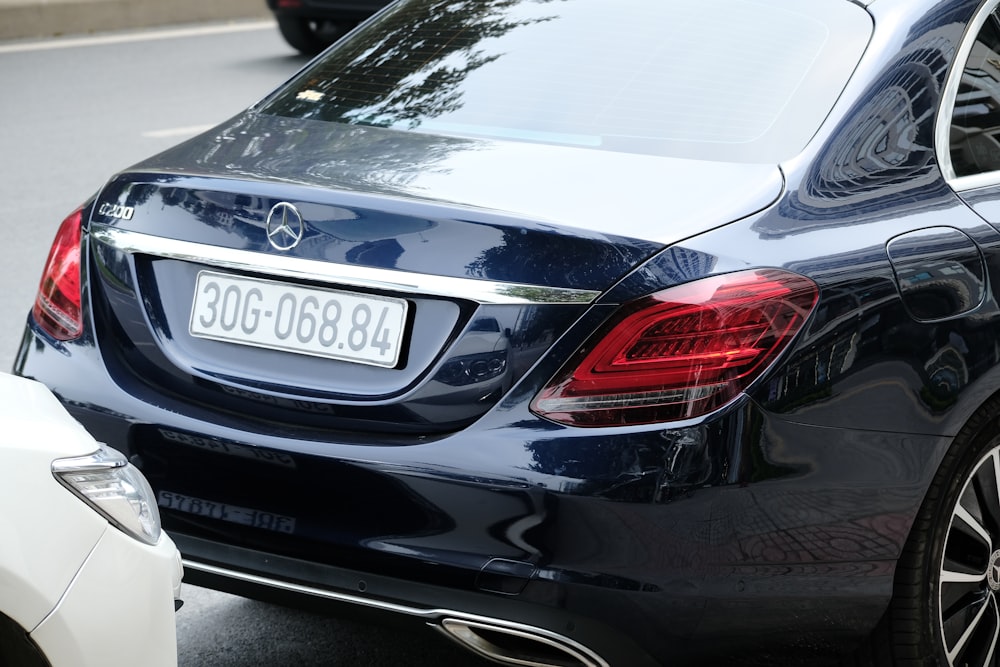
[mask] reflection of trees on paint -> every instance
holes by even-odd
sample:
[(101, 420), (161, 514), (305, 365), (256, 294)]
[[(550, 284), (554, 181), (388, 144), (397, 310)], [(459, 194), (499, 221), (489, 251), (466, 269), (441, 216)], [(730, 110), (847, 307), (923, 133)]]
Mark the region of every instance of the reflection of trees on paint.
[(552, 18), (515, 19), (510, 16), (521, 4), (544, 4), (555, 0), (425, 0), (405, 3), (384, 15), (364, 31), (364, 39), (348, 39), (333, 54), (305, 72), (285, 93), (266, 104), (262, 110), (266, 113), (310, 119), (381, 126), (418, 126), (420, 121), (454, 111), (462, 106), (460, 85), (471, 72), (498, 58), (503, 54), (489, 54), (480, 46), (483, 40), (502, 36), (516, 28)]

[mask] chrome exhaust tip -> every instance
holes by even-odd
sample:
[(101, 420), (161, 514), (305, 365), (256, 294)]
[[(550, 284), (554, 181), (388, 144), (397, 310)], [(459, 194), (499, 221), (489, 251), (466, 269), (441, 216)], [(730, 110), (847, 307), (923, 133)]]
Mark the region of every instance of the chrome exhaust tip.
[(456, 618), (446, 618), (434, 626), (456, 642), (482, 656), (500, 663), (528, 667), (609, 667), (608, 663), (588, 648), (571, 639), (550, 631), (514, 623)]

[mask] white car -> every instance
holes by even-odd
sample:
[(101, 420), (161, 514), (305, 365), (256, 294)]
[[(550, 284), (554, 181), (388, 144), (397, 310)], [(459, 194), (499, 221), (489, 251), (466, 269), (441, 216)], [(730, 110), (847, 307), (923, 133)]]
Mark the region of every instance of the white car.
[(175, 610), (179, 607), (182, 567), (178, 551), (170, 538), (162, 532), (155, 500), (143, 475), (119, 453), (96, 442), (41, 383), (0, 373), (0, 563), (0, 665), (59, 667), (173, 666), (177, 664)]

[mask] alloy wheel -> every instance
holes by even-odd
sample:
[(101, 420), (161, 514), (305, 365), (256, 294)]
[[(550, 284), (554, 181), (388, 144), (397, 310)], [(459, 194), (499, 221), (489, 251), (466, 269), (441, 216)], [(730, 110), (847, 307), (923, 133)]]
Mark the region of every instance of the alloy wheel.
[(952, 511), (940, 567), (938, 609), (939, 629), (948, 664), (954, 667), (961, 665), (981, 666), (997, 664), (1000, 629), (1000, 612), (997, 597), (1000, 592), (1000, 447), (994, 447), (977, 463), (968, 477)]

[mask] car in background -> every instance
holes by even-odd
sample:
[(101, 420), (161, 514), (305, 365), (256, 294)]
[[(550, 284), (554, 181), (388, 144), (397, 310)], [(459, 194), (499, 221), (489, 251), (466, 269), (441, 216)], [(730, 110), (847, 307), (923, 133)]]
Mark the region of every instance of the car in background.
[(504, 665), (776, 664), (844, 657), (887, 664), (991, 665), (1000, 635), (1000, 4), (994, 0), (399, 0), (350, 33), (256, 105), (202, 134), (119, 172), (61, 223), (15, 363), (16, 373), (48, 384), (86, 429), (137, 464), (153, 487), (164, 524), (183, 554), (187, 582), (250, 596), (411, 618)]
[(21, 667), (128, 667), (140, 665), (169, 667), (178, 664), (174, 612), (179, 606), (182, 571), (180, 556), (171, 539), (161, 531), (155, 497), (141, 474), (121, 453), (97, 443), (42, 384), (0, 373), (0, 524), (4, 536), (0, 545), (0, 664)]
[(322, 51), (361, 22), (388, 4), (390, 0), (357, 0), (353, 1), (331, 0), (267, 0), (268, 7), (274, 15), (282, 36), (290, 46), (307, 55), (314, 55)]

